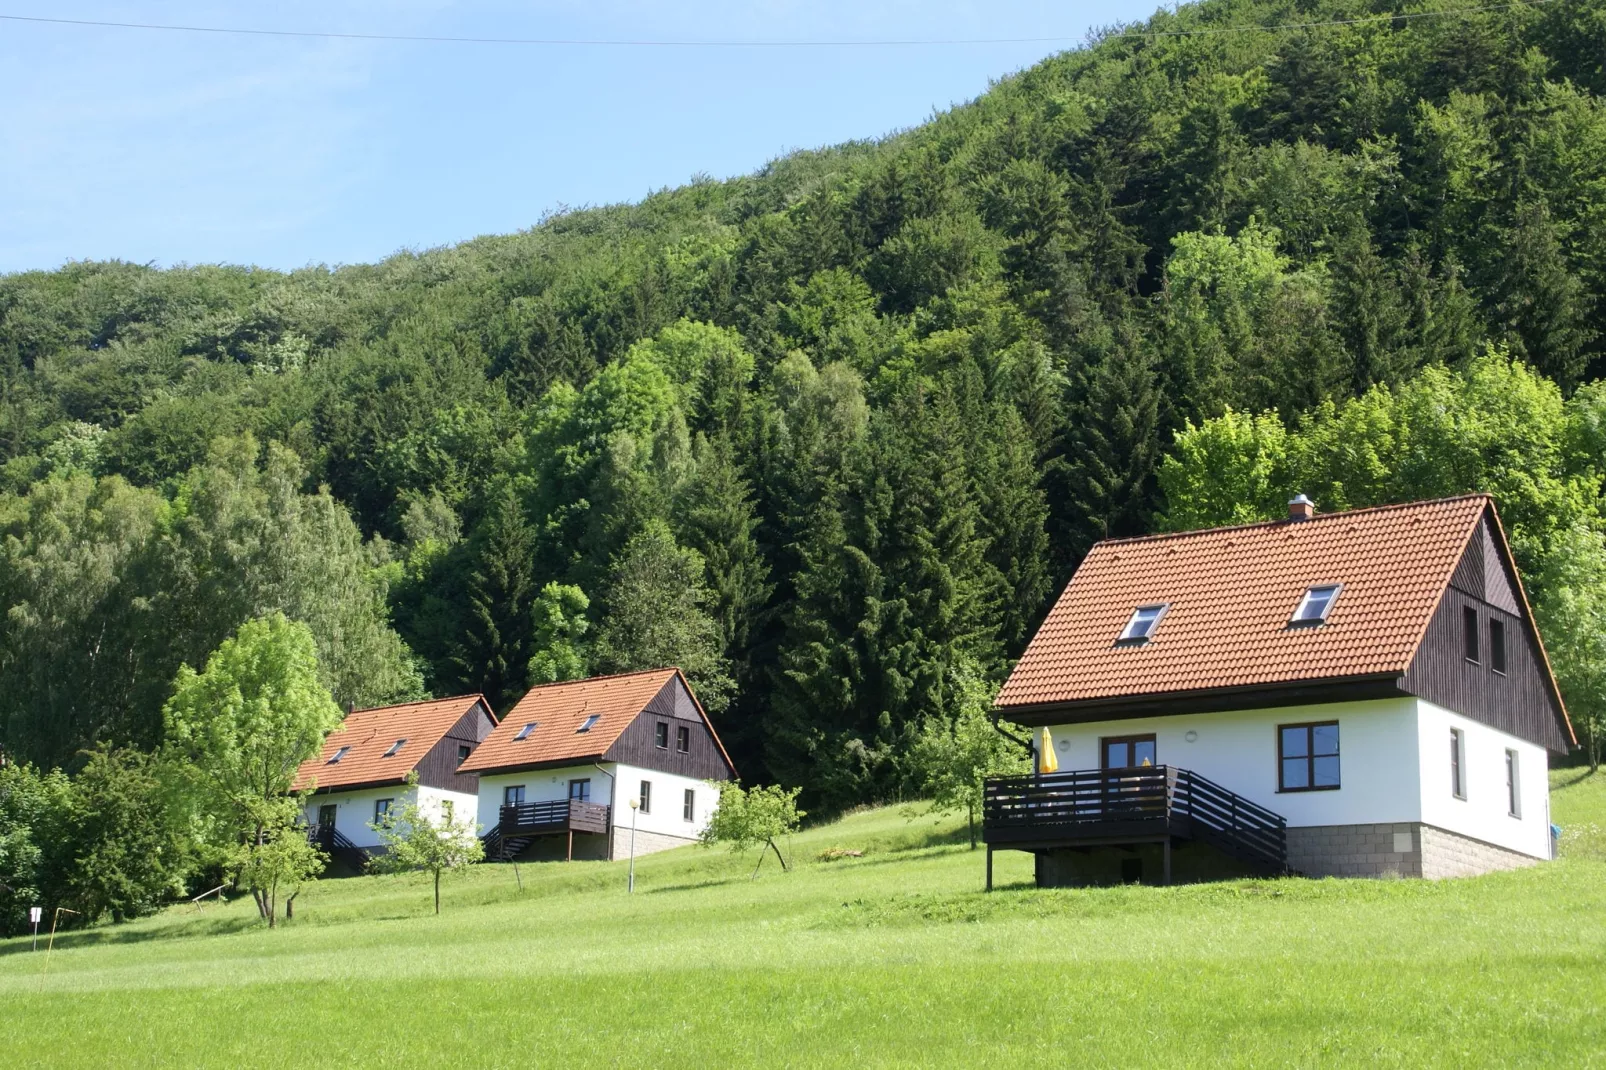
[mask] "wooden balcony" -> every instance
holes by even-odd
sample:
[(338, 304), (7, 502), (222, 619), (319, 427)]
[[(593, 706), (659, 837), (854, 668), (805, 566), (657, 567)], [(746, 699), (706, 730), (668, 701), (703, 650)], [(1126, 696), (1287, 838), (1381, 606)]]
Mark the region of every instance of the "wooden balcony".
[(503, 805), (500, 810), (499, 827), (504, 837), (526, 837), (538, 835), (574, 832), (591, 833), (607, 833), (610, 807), (577, 800), (557, 800), (553, 801)]
[(482, 837), (486, 858), (493, 861), (506, 861), (516, 857), (537, 837), (566, 834), (568, 842), (566, 855), (572, 859), (575, 833), (607, 834), (609, 825), (609, 806), (577, 800), (555, 800), (542, 802), (503, 805), (500, 809), (498, 824)]
[(1174, 840), (1195, 840), (1255, 866), (1285, 873), (1287, 868), (1286, 821), (1282, 816), (1188, 770), (1161, 766), (1118, 770), (1091, 770), (988, 779), (984, 787), (983, 838), (988, 847), (988, 888), (991, 884), (991, 854), (994, 849), (1040, 850), (1159, 843), (1164, 845), (1165, 881), (1170, 881), (1170, 850)]

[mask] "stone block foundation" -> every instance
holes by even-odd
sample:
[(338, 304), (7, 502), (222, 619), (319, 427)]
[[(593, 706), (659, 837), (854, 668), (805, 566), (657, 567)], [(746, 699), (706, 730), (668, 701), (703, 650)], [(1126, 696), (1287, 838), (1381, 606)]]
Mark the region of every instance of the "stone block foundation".
[(1403, 822), (1395, 823), (1292, 827), (1287, 829), (1289, 867), (1309, 877), (1424, 877), (1432, 879), (1473, 875), (1535, 864), (1539, 859), (1423, 823)]
[[(665, 850), (691, 845), (697, 842), (694, 838), (675, 836), (638, 829), (635, 833), (635, 856), (639, 857)], [(626, 860), (630, 855), (631, 847), (631, 830), (627, 827), (615, 827), (613, 833), (612, 860)]]

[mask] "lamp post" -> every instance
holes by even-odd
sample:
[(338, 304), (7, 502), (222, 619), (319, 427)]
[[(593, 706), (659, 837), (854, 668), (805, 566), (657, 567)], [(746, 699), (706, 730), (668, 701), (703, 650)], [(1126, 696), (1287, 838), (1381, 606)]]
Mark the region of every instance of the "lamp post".
[(630, 846), (628, 887), (629, 894), (633, 894), (634, 888), (634, 855), (636, 824), (636, 819), (640, 804), (639, 799), (633, 797), (629, 803), (632, 813), (632, 828)]

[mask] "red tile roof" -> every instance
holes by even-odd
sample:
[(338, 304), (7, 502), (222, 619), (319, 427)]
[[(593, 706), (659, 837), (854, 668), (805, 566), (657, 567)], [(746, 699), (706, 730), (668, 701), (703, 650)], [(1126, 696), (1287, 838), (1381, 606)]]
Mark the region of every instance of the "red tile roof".
[[(299, 768), (293, 790), (300, 791), (315, 783), (317, 790), (403, 782), (417, 764), (474, 705), (485, 700), (476, 694), (353, 711), (347, 715), (340, 726), (326, 737), (318, 757), (305, 761)], [(328, 762), (343, 746), (351, 748), (335, 765)], [(384, 755), (400, 738), (407, 741), (393, 756)]]
[[(1472, 496), (1329, 514), (1298, 522), (1283, 521), (1099, 543), (1089, 552), (1000, 692), (995, 704), (1004, 709), (1216, 689), (1405, 673), (1480, 516), (1493, 505), (1486, 495)], [(1288, 623), (1309, 586), (1343, 584), (1324, 626), (1289, 629)], [(1136, 606), (1170, 604), (1149, 642), (1136, 646), (1116, 643)]]
[[(558, 763), (600, 760), (654, 697), (673, 679), (682, 674), (674, 667), (538, 686), (527, 693), (461, 767), (461, 772), (480, 772)], [(577, 731), (591, 715), (599, 718), (586, 732)], [(538, 725), (523, 740), (516, 738), (527, 724)]]

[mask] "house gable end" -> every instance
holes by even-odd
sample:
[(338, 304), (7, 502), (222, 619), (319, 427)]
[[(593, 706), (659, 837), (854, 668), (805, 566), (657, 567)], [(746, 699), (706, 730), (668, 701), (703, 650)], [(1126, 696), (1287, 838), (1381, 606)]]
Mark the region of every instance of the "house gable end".
[[(1558, 753), (1565, 753), (1573, 739), (1532, 620), (1517, 586), (1515, 567), (1495, 529), (1493, 512), (1486, 512), (1463, 554), (1400, 683), (1401, 690)], [(1506, 668), (1502, 674), (1491, 665), (1491, 622), (1499, 622), (1504, 628)], [(1468, 610), (1476, 615), (1478, 660), (1468, 659), (1466, 628)]]
[(484, 701), (477, 701), (415, 765), (420, 785), (445, 790), (474, 794), (478, 792), (478, 774), (457, 772), (461, 761), (458, 756), (459, 746), (469, 746), (473, 750), (487, 737), (496, 723)]
[[(731, 779), (732, 772), (722, 748), (678, 672), (646, 705), (605, 754), (604, 760), (700, 779), (720, 781)], [(689, 752), (678, 752), (676, 728), (689, 729)], [(657, 746), (657, 726), (660, 722), (669, 724), (668, 748)]]

